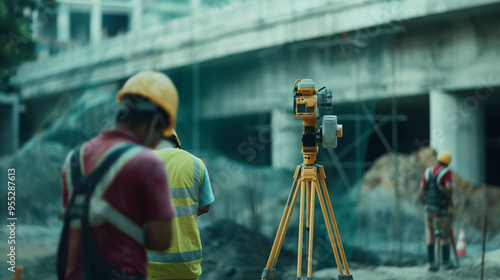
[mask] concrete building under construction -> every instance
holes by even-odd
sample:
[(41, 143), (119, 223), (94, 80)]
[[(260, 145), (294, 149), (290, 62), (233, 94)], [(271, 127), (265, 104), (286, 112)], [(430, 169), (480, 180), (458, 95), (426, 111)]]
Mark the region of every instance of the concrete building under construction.
[[(333, 92), (333, 111), (344, 128), (336, 149), (319, 149), (317, 163), (324, 166), (330, 198), (343, 244), (355, 278), (392, 279), (404, 276), (409, 279), (478, 279), (480, 250), (486, 249), (486, 279), (499, 277), (500, 233), (500, 174), (497, 170), (500, 153), (500, 70), (500, 0), (71, 0), (58, 0), (57, 8), (34, 13), (32, 29), (36, 42), (37, 60), (22, 64), (11, 81), (18, 92), (0, 93), (0, 167), (4, 170), (16, 170), (17, 197), (15, 202), (19, 212), (19, 264), (26, 265), (25, 278), (56, 279), (55, 264), (62, 223), (61, 173), (68, 151), (102, 131), (114, 127), (118, 110), (116, 94), (128, 78), (142, 70), (160, 70), (172, 79), (178, 90), (180, 103), (176, 130), (184, 148), (202, 159), (207, 168), (216, 200), (209, 213), (198, 220), (203, 246), (203, 279), (254, 279), (260, 276), (282, 213), (296, 166), (302, 163), (301, 146), (302, 121), (293, 112), (293, 84), (298, 79), (312, 79), (318, 89), (324, 86)], [(418, 196), (420, 181), (426, 168), (436, 164), (435, 152), (450, 151), (454, 187), (451, 199), (456, 210), (455, 233), (467, 231), (467, 257), (458, 269), (431, 274), (424, 265), (426, 253), (426, 212)], [(334, 265), (328, 232), (321, 216), (320, 204), (313, 204), (318, 226), (314, 232), (314, 270), (322, 270), (314, 279), (329, 279), (337, 272), (328, 269)], [(295, 279), (297, 238), (300, 241), (298, 207), (290, 219), (288, 235), (284, 240), (280, 272)], [(9, 271), (0, 271), (0, 280), (13, 278)]]
[(386, 152), (410, 152), (429, 144), (437, 150), (447, 149), (455, 156), (452, 167), (458, 174), (478, 185), (485, 183), (500, 185), (500, 175), (496, 170), (500, 149), (500, 132), (496, 121), (500, 119), (499, 71), (500, 0), (465, 1), (447, 0), (437, 2), (416, 0), (390, 1), (351, 1), (329, 0), (301, 1), (230, 1), (220, 2), (200, 0), (183, 1), (95, 0), (91, 1), (61, 0), (56, 11), (36, 15), (35, 33), (39, 43), (39, 60), (22, 65), (14, 82), (20, 89), (19, 99), (2, 97), (2, 127), (12, 133), (2, 139), (2, 147), (18, 147), (53, 123), (55, 114), (85, 94), (90, 96), (89, 103), (109, 102), (101, 98), (117, 91), (126, 78), (141, 70), (152, 69), (165, 72), (173, 79), (180, 92), (179, 132), (187, 149), (202, 152), (217, 151), (238, 160), (252, 164), (292, 169), (300, 162), (300, 122), (292, 113), (292, 85), (296, 78), (312, 78), (317, 85), (333, 89), (335, 112), (344, 126), (344, 135), (335, 151), (324, 152), (318, 160), (341, 178), (343, 184), (353, 184), (376, 157)]

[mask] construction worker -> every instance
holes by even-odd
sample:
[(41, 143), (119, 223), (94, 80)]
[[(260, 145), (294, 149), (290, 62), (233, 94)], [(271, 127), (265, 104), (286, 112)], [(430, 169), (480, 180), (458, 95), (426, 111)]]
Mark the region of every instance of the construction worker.
[[(442, 151), (437, 156), (438, 163), (435, 166), (427, 168), (424, 173), (420, 185), (418, 197), (419, 200), (423, 199), (426, 211), (426, 236), (429, 266), (430, 271), (439, 271), (439, 247), (442, 246), (443, 258), (443, 265), (447, 268), (453, 267), (449, 261), (450, 257), (450, 236), (451, 216), (449, 210), (452, 205), (452, 193), (453, 189), (452, 182), (452, 173), (448, 166), (451, 161), (451, 157), (450, 153), (446, 151)], [(437, 242), (437, 257), (435, 262), (434, 256), (435, 244)]]
[(59, 280), (75, 280), (146, 279), (147, 271), (147, 257), (145, 249), (164, 250), (170, 246), (172, 235), (171, 220), (176, 214), (171, 202), (168, 182), (163, 162), (157, 158), (149, 148), (154, 148), (164, 134), (171, 134), (175, 127), (178, 104), (178, 96), (176, 88), (170, 79), (160, 72), (143, 71), (129, 78), (116, 96), (120, 106), (116, 119), (116, 127), (112, 130), (104, 130), (97, 136), (69, 153), (62, 171), (62, 193), (65, 210), (63, 231), (59, 245), (57, 267)]
[(173, 135), (167, 137), (162, 140), (154, 153), (164, 162), (169, 176), (171, 187), (171, 194), (177, 215), (172, 221), (173, 229), (172, 246), (167, 250), (160, 250), (148, 251), (148, 279), (154, 280), (165, 279), (198, 279), (202, 272), (201, 268), (202, 252), (201, 240), (197, 223), (197, 217), (208, 212), (214, 199), (207, 170), (202, 160), (187, 152), (180, 149), (181, 143), (175, 131)]

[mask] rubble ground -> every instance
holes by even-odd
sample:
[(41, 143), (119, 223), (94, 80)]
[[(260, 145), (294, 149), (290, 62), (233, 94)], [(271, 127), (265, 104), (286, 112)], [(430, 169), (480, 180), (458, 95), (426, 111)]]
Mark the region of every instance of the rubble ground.
[[(442, 267), (438, 272), (428, 272), (428, 265), (404, 266), (405, 267), (391, 266), (364, 266), (356, 263), (350, 264), (351, 272), (355, 280), (370, 279), (384, 280), (395, 279), (418, 280), (422, 279), (443, 280), (455, 279), (453, 280), (459, 280), (480, 279), (481, 255), (461, 260), (460, 265), (457, 269), (446, 270)], [(500, 279), (500, 249), (485, 254), (484, 275), (484, 279)], [(313, 274), (313, 278), (317, 280), (337, 279), (338, 271), (335, 267), (318, 271)]]

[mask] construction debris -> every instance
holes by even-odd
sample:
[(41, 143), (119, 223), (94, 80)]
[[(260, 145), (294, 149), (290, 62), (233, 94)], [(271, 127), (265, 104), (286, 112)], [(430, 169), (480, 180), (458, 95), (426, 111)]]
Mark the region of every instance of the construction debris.
[[(366, 209), (368, 205), (372, 206), (370, 198), (373, 192), (389, 193), (391, 197), (395, 198), (396, 192), (399, 196), (404, 218), (424, 220), (424, 212), (422, 206), (417, 200), (418, 187), (424, 171), (427, 167), (437, 164), (433, 150), (429, 147), (425, 147), (416, 152), (409, 155), (400, 154), (396, 155), (392, 155), (388, 154), (381, 156), (367, 172), (364, 176), (361, 191), (360, 199), (358, 204), (362, 209)], [(460, 177), (460, 174), (453, 173), (453, 179), (455, 187), (453, 194), (453, 202), (458, 210), (457, 221), (463, 221), (482, 231), (482, 218), (485, 211), (488, 211), (488, 228), (490, 233), (496, 233), (500, 232), (500, 198), (500, 187), (484, 185), (480, 186), (475, 186), (471, 183)], [(392, 204), (386, 199), (375, 204)], [(383, 187), (385, 190), (378, 189)]]
[[(460, 268), (453, 270), (446, 270), (442, 268), (437, 272), (428, 272), (428, 265), (406, 266), (364, 266), (357, 264), (352, 264), (352, 273), (355, 279), (394, 279), (417, 280), (426, 280), (430, 279), (437, 280), (466, 280), (479, 279), (481, 257), (477, 256), (472, 258), (467, 259), (460, 263)], [(484, 279), (500, 279), (500, 249), (486, 254), (485, 265)], [(329, 280), (338, 279), (335, 277), (337, 272), (335, 268), (320, 270), (313, 274), (313, 278), (317, 280)]]

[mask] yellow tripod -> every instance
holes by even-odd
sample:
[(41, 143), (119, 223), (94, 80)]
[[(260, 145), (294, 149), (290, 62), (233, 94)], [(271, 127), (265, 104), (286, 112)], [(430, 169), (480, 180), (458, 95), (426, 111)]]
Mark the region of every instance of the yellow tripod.
[[(312, 274), (313, 241), (314, 227), (314, 207), (316, 195), (317, 195), (321, 206), (330, 241), (334, 254), (339, 273), (338, 280), (351, 280), (354, 278), (350, 274), (348, 265), (343, 248), (326, 185), (325, 178), (326, 178), (323, 166), (315, 164), (309, 165), (302, 164), (296, 167), (294, 179), (288, 198), (278, 229), (266, 267), (263, 271), (261, 278), (263, 280), (273, 280), (275, 268), (283, 242), (297, 199), (300, 189), (300, 209), (299, 232), (298, 248), (297, 271), (297, 280), (312, 280)], [(307, 277), (302, 277), (302, 260), (304, 217), (304, 200), (306, 203), (306, 227), (309, 232), (308, 240), (307, 269)], [(342, 267), (340, 259), (341, 257), (343, 266)], [(338, 249), (335, 242), (336, 238)]]

